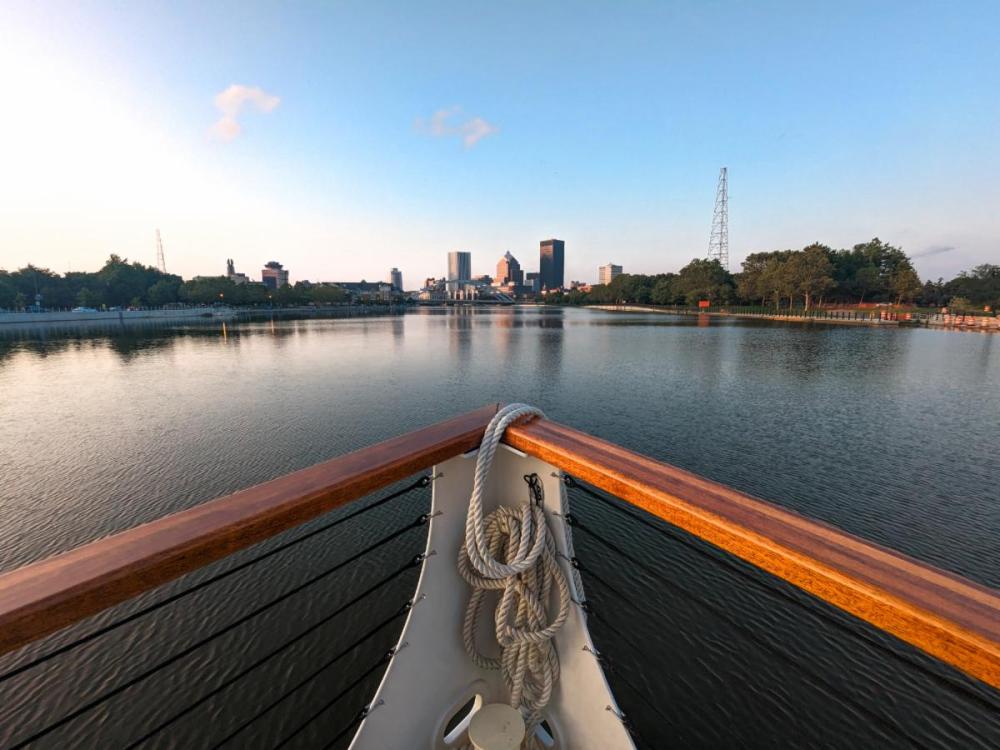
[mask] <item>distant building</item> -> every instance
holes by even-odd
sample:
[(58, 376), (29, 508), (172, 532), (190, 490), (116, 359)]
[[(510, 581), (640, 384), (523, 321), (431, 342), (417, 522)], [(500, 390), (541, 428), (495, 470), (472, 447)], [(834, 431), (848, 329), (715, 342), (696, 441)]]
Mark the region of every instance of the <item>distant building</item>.
[(403, 292), (402, 272), (397, 268), (393, 267), (389, 274), (389, 283), (396, 288), (399, 292)]
[(540, 263), (539, 270), (542, 288), (550, 290), (561, 289), (564, 285), (564, 257), (565, 245), (564, 241), (556, 239), (540, 241)]
[(359, 282), (324, 282), (323, 286), (333, 286), (341, 289), (351, 298), (355, 300), (384, 301), (390, 301), (392, 297), (393, 285), (388, 282), (368, 282), (363, 280)]
[(447, 299), (446, 288), (446, 279), (443, 278), (437, 279), (433, 277), (427, 277), (416, 298), (426, 301), (443, 301)]
[(525, 286), (533, 293), (539, 293), (542, 288), (541, 274), (537, 272), (530, 272), (525, 275)]
[(471, 280), (472, 276), (471, 269), (471, 253), (466, 251), (450, 251), (448, 255), (447, 289), (450, 297), (457, 298)]
[(234, 261), (231, 259), (227, 259), (227, 270), (226, 277), (235, 284), (242, 285), (249, 283), (250, 281), (249, 277), (245, 274), (236, 272), (235, 270)]
[(599, 267), (599, 283), (605, 285), (610, 284), (613, 279), (622, 274), (622, 266), (609, 263), (606, 265)]
[(511, 284), (515, 286), (522, 286), (524, 282), (524, 275), (519, 263), (513, 255), (508, 251), (498, 263), (496, 271), (496, 285), (501, 286)]
[(270, 261), (264, 265), (262, 272), (262, 282), (264, 286), (270, 289), (277, 290), (289, 284), (289, 272), (283, 268), (282, 264), (275, 261)]

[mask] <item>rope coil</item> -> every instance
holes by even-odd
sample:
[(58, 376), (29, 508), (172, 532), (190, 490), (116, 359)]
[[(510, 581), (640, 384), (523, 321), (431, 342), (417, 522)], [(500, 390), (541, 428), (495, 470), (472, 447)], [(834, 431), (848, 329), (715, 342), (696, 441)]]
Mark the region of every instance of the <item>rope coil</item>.
[[(496, 450), (507, 427), (519, 419), (543, 415), (539, 409), (523, 404), (511, 404), (499, 410), (486, 430), (478, 453), (473, 488), (467, 515), (465, 540), (459, 552), (458, 567), (460, 574), (472, 589), (463, 624), (463, 640), (467, 653), (477, 666), (484, 669), (499, 669), (509, 692), (509, 704), (522, 712), (526, 726), (525, 748), (537, 747), (535, 732), (559, 675), (559, 662), (552, 640), (566, 621), (572, 599), (568, 582), (556, 559), (557, 549), (544, 514), (542, 485), (537, 475), (525, 476), (529, 491), (529, 501), (516, 507), (500, 506), (484, 517), (483, 495)], [(478, 651), (475, 637), (485, 609), (487, 591), (498, 591), (501, 595), (494, 614), (496, 640), (500, 647), (500, 658), (492, 658)], [(548, 609), (554, 591), (559, 608), (553, 615)]]

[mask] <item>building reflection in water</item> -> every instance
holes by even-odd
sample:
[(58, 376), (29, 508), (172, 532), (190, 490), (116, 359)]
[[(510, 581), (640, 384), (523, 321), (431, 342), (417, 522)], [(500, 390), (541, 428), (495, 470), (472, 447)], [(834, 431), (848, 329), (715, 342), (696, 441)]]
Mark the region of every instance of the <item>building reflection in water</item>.
[(462, 306), (457, 306), (449, 310), (445, 317), (446, 325), (449, 335), (449, 348), (452, 363), (459, 377), (464, 378), (468, 375), (471, 363), (473, 338), (473, 316), (477, 313), (473, 308)]

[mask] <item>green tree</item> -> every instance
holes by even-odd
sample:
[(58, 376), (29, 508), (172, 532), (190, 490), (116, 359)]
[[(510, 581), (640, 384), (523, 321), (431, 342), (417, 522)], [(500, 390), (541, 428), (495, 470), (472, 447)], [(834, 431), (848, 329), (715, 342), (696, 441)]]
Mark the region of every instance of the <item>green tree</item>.
[(896, 304), (912, 301), (920, 294), (923, 288), (919, 277), (908, 261), (905, 265), (900, 265), (895, 271), (890, 283), (890, 288), (896, 299)]
[(880, 287), (879, 268), (872, 265), (865, 265), (858, 269), (850, 283), (850, 289), (851, 293), (859, 302), (863, 303), (866, 296), (877, 293)]
[(290, 306), (305, 304), (306, 300), (305, 290), (301, 286), (297, 288), (287, 284), (276, 291), (273, 296), (276, 304)]
[(813, 244), (798, 252), (791, 253), (788, 257), (783, 270), (786, 277), (785, 282), (790, 293), (802, 296), (805, 309), (809, 311), (814, 297), (820, 297), (836, 285), (832, 276), (833, 267), (829, 259), (829, 248), (819, 244)]
[(676, 288), (678, 295), (683, 297), (688, 304), (692, 305), (704, 299), (716, 304), (726, 303), (733, 297), (734, 285), (732, 277), (717, 259), (696, 258), (679, 271), (676, 281)]
[(659, 305), (675, 305), (683, 302), (683, 298), (678, 296), (676, 286), (677, 274), (664, 274), (659, 277), (655, 283), (651, 291), (651, 298), (653, 303)]
[(236, 297), (237, 285), (223, 275), (215, 277), (198, 277), (184, 283), (179, 292), (180, 300), (196, 304), (209, 304), (233, 302)]
[(960, 273), (957, 277), (943, 285), (943, 291), (948, 296), (958, 296), (966, 298), (973, 304), (979, 307), (989, 305), (995, 309), (1000, 306), (1000, 265), (988, 264), (983, 264), (969, 271)]
[(96, 308), (100, 306), (101, 302), (99, 296), (89, 289), (83, 288), (77, 293), (76, 300), (77, 304), (82, 307), (89, 307)]
[(155, 306), (160, 306), (177, 303), (181, 282), (176, 276), (171, 278), (162, 278), (152, 285), (147, 291), (146, 297), (150, 305)]
[(973, 311), (975, 307), (971, 301), (967, 298), (959, 296), (955, 296), (949, 300), (948, 307), (951, 312), (965, 313)]
[(742, 264), (742, 271), (739, 275), (737, 286), (738, 297), (748, 302), (762, 302), (768, 298), (773, 290), (766, 287), (764, 281), (768, 266), (775, 254), (770, 252), (759, 252), (748, 255)]
[(336, 304), (344, 302), (347, 296), (343, 289), (334, 286), (318, 285), (308, 290), (307, 296), (309, 300), (317, 304)]
[(8, 272), (0, 270), (0, 309), (9, 308), (13, 308), (17, 291), (16, 287)]

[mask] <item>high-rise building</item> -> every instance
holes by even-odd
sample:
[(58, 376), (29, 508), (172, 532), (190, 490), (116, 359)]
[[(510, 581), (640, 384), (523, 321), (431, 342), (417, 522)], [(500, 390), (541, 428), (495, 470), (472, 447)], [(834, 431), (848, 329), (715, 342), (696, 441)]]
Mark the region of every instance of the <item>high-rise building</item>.
[(609, 263), (606, 265), (599, 267), (599, 283), (605, 285), (610, 284), (613, 279), (622, 274), (622, 266)]
[(497, 265), (495, 283), (499, 286), (509, 284), (513, 284), (517, 286), (523, 285), (524, 278), (522, 270), (519, 263), (508, 250)]
[(540, 242), (540, 262), (539, 271), (542, 287), (549, 290), (561, 289), (564, 284), (564, 255), (565, 245), (564, 241), (556, 239), (549, 239)]
[(447, 288), (450, 296), (455, 297), (471, 280), (472, 275), (471, 270), (471, 253), (466, 251), (450, 251), (448, 254), (448, 263)]
[(402, 273), (397, 267), (393, 267), (390, 272), (388, 281), (401, 293), (403, 289)]
[(541, 277), (538, 272), (528, 272), (525, 277), (525, 285), (529, 288), (531, 292), (537, 293), (541, 291), (542, 288)]
[(264, 286), (270, 289), (277, 290), (289, 284), (289, 272), (283, 268), (282, 264), (275, 261), (270, 261), (264, 265), (262, 272), (262, 282)]

